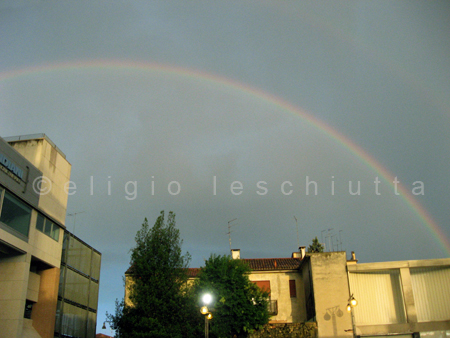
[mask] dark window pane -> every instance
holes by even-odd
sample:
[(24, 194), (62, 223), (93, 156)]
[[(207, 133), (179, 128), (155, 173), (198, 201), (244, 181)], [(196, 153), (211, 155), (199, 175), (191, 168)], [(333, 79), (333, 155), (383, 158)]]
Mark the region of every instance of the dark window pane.
[(57, 225), (53, 223), (52, 231), (51, 232), (51, 236), (54, 240), (59, 241), (59, 226), (57, 226)]
[(36, 225), (36, 229), (37, 229), (42, 232), (44, 231), (44, 224), (45, 218), (40, 214), (38, 214), (37, 219)]
[(45, 220), (45, 224), (44, 233), (49, 236), (51, 235), (51, 234), (53, 223), (47, 219)]
[(296, 285), (295, 280), (289, 280), (290, 297), (296, 297)]
[(30, 221), (31, 213), (31, 209), (8, 192), (5, 192), (1, 214), (0, 221), (17, 231), (26, 236), (28, 236)]

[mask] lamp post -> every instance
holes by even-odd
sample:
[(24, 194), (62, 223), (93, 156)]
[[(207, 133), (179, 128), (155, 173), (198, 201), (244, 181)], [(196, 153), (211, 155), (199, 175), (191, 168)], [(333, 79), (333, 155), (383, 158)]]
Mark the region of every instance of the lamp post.
[(354, 297), (352, 293), (349, 299), (348, 298), (347, 311), (351, 313), (352, 327), (353, 337), (356, 337), (356, 328), (354, 318), (353, 308), (357, 306), (358, 304), (357, 300)]
[(201, 307), (200, 311), (205, 317), (205, 338), (209, 338), (209, 319), (210, 321), (213, 317), (212, 314), (208, 309), (207, 305), (211, 304), (212, 298), (211, 294), (207, 294), (209, 293), (203, 295), (202, 300), (204, 306)]
[(107, 328), (106, 329), (106, 324), (107, 322), (110, 329), (111, 333), (112, 334), (113, 329), (111, 325), (111, 321), (107, 320), (105, 321), (104, 322), (102, 328), (102, 330), (106, 330)]

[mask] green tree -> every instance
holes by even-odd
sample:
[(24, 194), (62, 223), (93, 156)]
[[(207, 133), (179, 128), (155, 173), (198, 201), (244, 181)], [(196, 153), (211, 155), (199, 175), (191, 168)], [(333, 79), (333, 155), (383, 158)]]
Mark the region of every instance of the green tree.
[(312, 244), (308, 247), (308, 252), (313, 253), (323, 252), (324, 251), (324, 247), (323, 246), (319, 241), (317, 237), (317, 236), (312, 240)]
[(197, 304), (187, 286), (187, 270), (190, 259), (189, 252), (183, 255), (181, 249), (182, 241), (179, 236), (179, 231), (175, 226), (175, 214), (170, 211), (166, 221), (162, 210), (153, 227), (150, 227), (146, 218), (135, 238), (136, 245), (131, 251), (130, 268), (127, 273), (131, 275), (131, 283), (129, 283), (129, 300), (132, 305), (128, 305), (125, 301), (120, 302), (116, 301), (116, 310), (115, 315), (107, 315), (118, 338), (153, 337), (165, 338), (198, 336), (201, 328), (201, 316), (197, 308)]
[(269, 321), (268, 300), (268, 293), (259, 289), (260, 288), (249, 280), (248, 275), (250, 272), (250, 268), (245, 262), (238, 259), (233, 259), (229, 256), (220, 256), (212, 255), (205, 263), (205, 267), (201, 268), (198, 279), (194, 288), (200, 300), (202, 294), (209, 293), (213, 296), (213, 301), (211, 305), (211, 311), (213, 315), (211, 322), (211, 337), (227, 338), (232, 337), (247, 337), (248, 333), (261, 328)]

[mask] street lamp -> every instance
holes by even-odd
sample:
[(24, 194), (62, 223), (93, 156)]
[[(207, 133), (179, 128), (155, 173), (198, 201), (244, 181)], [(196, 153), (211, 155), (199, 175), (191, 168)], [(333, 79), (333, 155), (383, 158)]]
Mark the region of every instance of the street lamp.
[(352, 293), (349, 299), (348, 298), (347, 310), (351, 315), (352, 325), (353, 337), (356, 337), (356, 328), (354, 320), (354, 317), (353, 308), (357, 306), (358, 304), (358, 302), (354, 297)]
[(204, 294), (202, 298), (202, 300), (205, 305), (209, 305), (211, 303), (212, 299), (212, 298), (211, 294), (207, 293), (208, 294)]
[(107, 322), (109, 327), (110, 328), (111, 334), (112, 336), (113, 331), (113, 327), (111, 325), (111, 321), (109, 320), (107, 320), (103, 322), (102, 330), (106, 330), (107, 329), (106, 324)]
[(213, 317), (212, 314), (208, 309), (207, 305), (209, 305), (212, 301), (212, 295), (207, 293), (202, 296), (202, 301), (204, 305), (204, 306), (201, 307), (200, 311), (204, 316), (205, 314), (205, 338), (209, 338), (209, 319), (210, 321)]

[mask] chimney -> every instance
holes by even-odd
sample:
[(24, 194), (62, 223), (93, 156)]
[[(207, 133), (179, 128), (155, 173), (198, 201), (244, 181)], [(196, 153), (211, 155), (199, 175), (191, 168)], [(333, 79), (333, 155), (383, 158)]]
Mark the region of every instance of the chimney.
[(305, 258), (306, 254), (306, 248), (305, 246), (301, 246), (300, 248), (299, 246), (300, 256), (301, 259)]
[(356, 261), (356, 256), (354, 251), (352, 251), (351, 254), (351, 260)]
[(231, 251), (232, 259), (240, 259), (240, 249), (232, 249)]
[(302, 258), (304, 258), (306, 254), (305, 252), (305, 248), (306, 247), (303, 246), (299, 247), (299, 251), (297, 252), (293, 252), (292, 254), (292, 258), (304, 259)]

